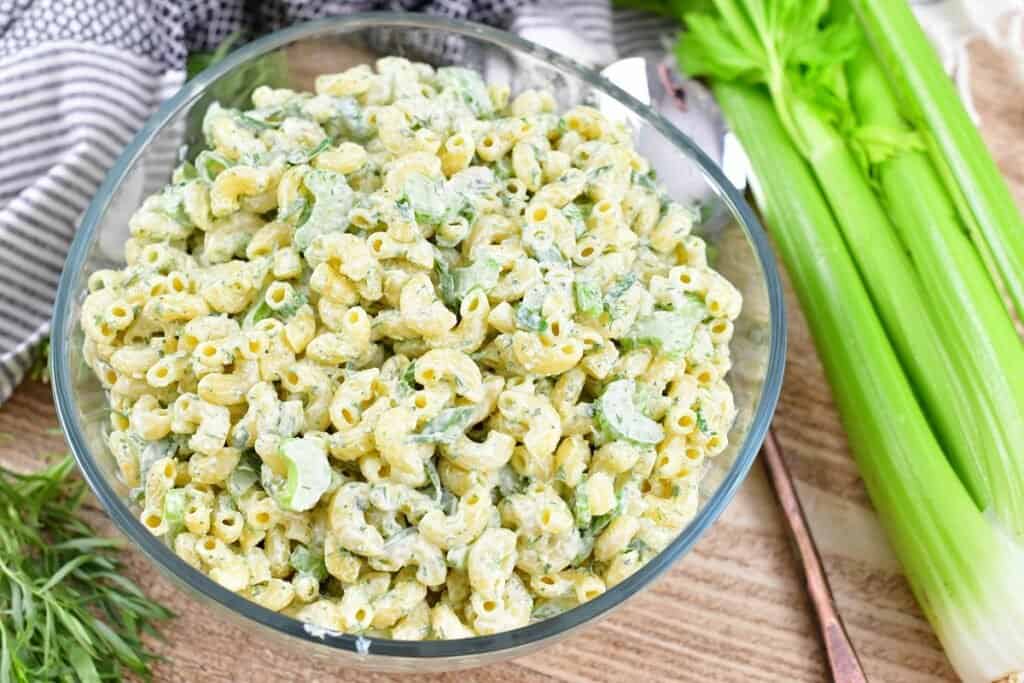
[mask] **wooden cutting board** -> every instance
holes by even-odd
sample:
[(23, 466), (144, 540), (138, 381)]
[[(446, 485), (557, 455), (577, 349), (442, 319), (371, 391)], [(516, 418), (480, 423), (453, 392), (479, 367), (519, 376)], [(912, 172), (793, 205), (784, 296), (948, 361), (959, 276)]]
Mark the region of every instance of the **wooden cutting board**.
[[(822, 681), (828, 678), (816, 632), (779, 511), (758, 463), (723, 517), (682, 561), (646, 591), (604, 621), (540, 653), (513, 662), (456, 674), (425, 676), (421, 680), (498, 682), (551, 681), (622, 681), (637, 676), (666, 681)], [(875, 681), (952, 681), (956, 679), (914, 601), (875, 518), (854, 465), (804, 321), (787, 284), (790, 336), (788, 365), (775, 425), (823, 556), (840, 609), (870, 678)], [(170, 606), (180, 616), (162, 629), (168, 640), (154, 645), (166, 659), (156, 665), (156, 680), (185, 682), (384, 681), (392, 677), (321, 666), (250, 636), (244, 629), (228, 625), (175, 588), (134, 551), (129, 558), (131, 573), (153, 597)], [(982, 132), (1021, 204), (1024, 196), (1024, 101), (1019, 96), (1014, 64), (983, 43), (972, 45), (975, 100), (982, 117)], [(43, 454), (66, 450), (56, 422), (49, 386), (26, 382), (0, 412), (0, 462), (29, 469)], [(113, 535), (113, 525), (98, 510), (95, 515), (100, 527)]]

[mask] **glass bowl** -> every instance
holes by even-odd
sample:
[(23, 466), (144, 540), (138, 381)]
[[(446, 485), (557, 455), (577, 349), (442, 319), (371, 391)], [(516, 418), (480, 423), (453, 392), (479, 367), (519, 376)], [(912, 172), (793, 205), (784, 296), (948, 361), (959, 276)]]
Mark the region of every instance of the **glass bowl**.
[[(482, 665), (521, 655), (552, 643), (617, 608), (682, 557), (721, 514), (749, 470), (767, 430), (780, 390), (785, 352), (785, 318), (779, 278), (765, 234), (742, 197), (692, 141), (652, 111), (596, 73), (546, 49), (500, 31), (478, 25), (410, 14), (369, 13), (313, 22), (283, 30), (245, 46), (188, 83), (153, 115), (111, 169), (84, 217), (69, 254), (59, 286), (52, 329), (53, 387), (60, 420), (84, 477), (117, 525), (162, 571), (206, 603), (253, 631), (268, 635), (313, 655), (326, 656), (339, 665), (394, 671), (450, 670)], [(88, 274), (97, 269), (120, 266), (129, 217), (145, 196), (168, 182), (174, 164), (199, 152), (202, 114), (213, 100), (243, 103), (254, 88), (262, 83), (310, 90), (315, 74), (339, 71), (388, 53), (439, 64), (456, 63), (480, 69), (491, 82), (506, 83), (514, 90), (543, 85), (555, 91), (562, 107), (585, 101), (632, 123), (640, 151), (656, 150), (659, 178), (688, 180), (669, 183), (679, 201), (698, 202), (704, 217), (702, 232), (716, 257), (715, 266), (743, 292), (744, 305), (732, 343), (734, 367), (729, 376), (739, 413), (726, 451), (718, 456), (703, 483), (697, 516), (666, 549), (627, 579), (591, 601), (559, 615), (518, 629), (490, 636), (448, 641), (399, 641), (325, 632), (256, 605), (224, 588), (184, 562), (142, 525), (102, 438), (108, 422), (108, 405), (100, 385), (83, 361), (79, 320)]]

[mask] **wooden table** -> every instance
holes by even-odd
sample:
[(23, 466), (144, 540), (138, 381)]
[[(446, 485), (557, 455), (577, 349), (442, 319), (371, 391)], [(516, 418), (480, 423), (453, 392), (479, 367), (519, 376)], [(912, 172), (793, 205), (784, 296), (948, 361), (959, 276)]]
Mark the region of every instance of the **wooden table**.
[[(529, 658), (463, 673), (421, 677), (425, 680), (512, 682), (543, 680), (574, 681), (624, 681), (636, 676), (665, 681), (819, 681), (827, 679), (817, 636), (779, 512), (760, 466), (756, 465), (723, 517), (682, 562), (620, 611), (577, 636)], [(787, 285), (790, 338), (785, 384), (774, 424), (787, 455), (843, 615), (869, 675), (874, 681), (947, 681), (956, 680), (911, 595), (876, 520), (852, 460), (804, 320)], [(227, 625), (173, 587), (137, 552), (128, 557), (132, 574), (153, 597), (172, 607), (180, 615), (163, 629), (168, 641), (155, 646), (167, 659), (156, 665), (156, 680), (185, 682), (384, 681), (391, 677), (320, 666), (249, 637), (243, 629)], [(972, 73), (984, 134), (1019, 200), (1024, 196), (1024, 103), (1009, 84), (1014, 66), (985, 44), (974, 44)], [(28, 468), (40, 455), (66, 449), (54, 415), (49, 386), (27, 382), (0, 411), (0, 432), (14, 436), (0, 440), (0, 461)], [(112, 534), (112, 524), (103, 517), (101, 523)]]

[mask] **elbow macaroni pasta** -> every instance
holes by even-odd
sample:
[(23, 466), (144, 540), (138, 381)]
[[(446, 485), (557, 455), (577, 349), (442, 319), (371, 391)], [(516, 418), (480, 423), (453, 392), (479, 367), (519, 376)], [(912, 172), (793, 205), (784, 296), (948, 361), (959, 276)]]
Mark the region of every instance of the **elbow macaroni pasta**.
[(696, 513), (701, 472), (725, 446), (737, 411), (725, 376), (731, 365), (729, 344), (743, 301), (737, 288), (711, 268), (695, 210), (667, 199), (625, 129), (589, 106), (577, 106), (559, 116), (553, 94), (535, 89), (511, 95), (463, 67), (438, 68), (391, 57), (316, 79), (315, 94), (258, 87), (247, 112), (211, 105), (202, 126), (208, 149), (175, 171), (173, 184), (146, 200), (131, 219), (124, 269), (94, 272), (81, 310), (85, 357), (110, 397), (109, 450), (139, 506), (141, 522), (195, 569), (268, 609), (332, 630), (410, 640), (474, 637), (513, 629), (595, 598), (630, 575), (673, 540)]

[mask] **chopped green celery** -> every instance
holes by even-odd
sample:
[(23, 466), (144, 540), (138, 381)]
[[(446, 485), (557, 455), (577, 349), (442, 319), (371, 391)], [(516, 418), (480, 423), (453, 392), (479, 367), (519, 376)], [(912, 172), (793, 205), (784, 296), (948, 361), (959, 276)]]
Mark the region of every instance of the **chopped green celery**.
[(581, 534), (581, 549), (572, 562), (572, 567), (578, 567), (589, 559), (596, 539), (612, 521), (622, 513), (624, 506), (623, 491), (619, 490), (616, 507), (608, 513), (592, 517), (587, 528), (584, 528)]
[(592, 317), (598, 316), (604, 311), (603, 294), (599, 285), (595, 282), (588, 280), (579, 279), (574, 282), (574, 295), (577, 312), (585, 316)]
[(577, 528), (586, 529), (590, 527), (592, 519), (592, 515), (586, 486), (587, 481), (585, 477), (575, 488), (573, 498), (573, 514)]
[[(1007, 449), (1013, 434), (1024, 435), (1020, 416), (1000, 423), (988, 410), (995, 406), (980, 400), (970, 389), (988, 378), (974, 373), (994, 366), (971, 340), (957, 344), (953, 340), (962, 339), (959, 320), (938, 309), (948, 302), (930, 297), (906, 247), (917, 249), (918, 238), (902, 243), (892, 220), (894, 207), (883, 204), (834, 121), (854, 119), (841, 66), (864, 50), (863, 36), (857, 31), (851, 15), (820, 27), (817, 19), (827, 7), (821, 4), (807, 16), (778, 12), (754, 19), (715, 16), (690, 33), (678, 46), (691, 72), (722, 80), (731, 77), (735, 55), (720, 42), (724, 31), (736, 40), (750, 30), (760, 37), (747, 59), (759, 58), (763, 50), (771, 58), (748, 69), (744, 78), (766, 82), (778, 115), (794, 144), (812, 167), (888, 333), (949, 456), (963, 476), (969, 491), (996, 513), (1015, 537), (1024, 538), (1024, 463)], [(914, 186), (899, 193), (898, 203), (919, 190)], [(801, 77), (796, 68), (812, 66), (820, 70)], [(788, 51), (797, 41), (811, 48)], [(960, 309), (962, 315), (974, 315), (969, 307)], [(743, 7), (754, 8), (751, 0), (744, 0)], [(772, 6), (789, 0), (773, 0)]]
[(494, 115), (494, 108), (487, 87), (479, 73), (473, 70), (461, 67), (442, 67), (437, 70), (436, 79), (443, 90), (448, 91), (460, 101), (464, 103), (478, 118), (488, 118)]
[(959, 674), (967, 681), (991, 681), (1024, 668), (1024, 601), (1018, 589), (1024, 580), (1022, 553), (977, 507), (947, 461), (926, 420), (819, 187), (806, 164), (794, 148), (768, 98), (751, 87), (717, 80), (712, 87), (726, 118), (747, 152), (757, 181), (753, 186), (814, 338), (854, 454), (870, 496), (917, 597)]
[(494, 171), (487, 166), (472, 166), (456, 173), (449, 179), (445, 186), (446, 191), (450, 196), (476, 199), (494, 189), (496, 178)]
[(532, 621), (540, 621), (554, 617), (576, 607), (579, 603), (574, 596), (536, 600), (534, 605), (530, 617)]
[(1004, 178), (960, 99), (955, 87), (907, 3), (890, 0), (851, 0), (874, 47), (884, 66), (884, 72), (894, 83), (905, 115), (927, 133), (924, 137), (929, 146), (932, 159), (945, 183), (946, 191), (952, 196), (977, 248), (993, 263), (1007, 289), (1019, 315), (1024, 315), (1024, 221)]
[(518, 328), (527, 331), (538, 332), (542, 332), (546, 330), (548, 325), (546, 320), (543, 316), (539, 309), (529, 307), (525, 303), (521, 303), (516, 309), (516, 324)]
[(624, 299), (625, 295), (639, 279), (635, 272), (631, 272), (626, 275), (619, 278), (616, 282), (609, 290), (604, 298), (604, 306), (609, 315), (613, 320), (620, 317), (626, 313), (628, 306)]
[(636, 403), (637, 395), (636, 381), (623, 379), (609, 383), (595, 403), (595, 423), (613, 439), (621, 439), (635, 443), (652, 445), (660, 443), (664, 437), (664, 431), (661, 425), (647, 417)]
[(446, 565), (451, 568), (461, 570), (465, 569), (470, 547), (468, 544), (451, 548), (446, 553)]
[(298, 249), (304, 251), (318, 235), (339, 231), (345, 231), (349, 225), (347, 215), (352, 206), (355, 197), (343, 174), (325, 170), (312, 169), (306, 172), (303, 182), (306, 188), (314, 196), (314, 202), (308, 218), (295, 232), (293, 242)]
[(683, 307), (677, 307), (674, 311), (656, 310), (646, 316), (639, 318), (622, 340), (623, 347), (628, 349), (644, 346), (650, 347), (670, 358), (679, 358), (690, 349), (697, 326), (707, 317), (707, 311), (703, 303), (685, 297)]
[(555, 243), (553, 234), (548, 230), (541, 228), (524, 232), (521, 241), (527, 253), (540, 263), (565, 263), (565, 258)]
[(502, 497), (507, 497), (514, 494), (523, 492), (530, 482), (530, 478), (521, 475), (517, 472), (508, 464), (498, 470), (497, 485)]
[(419, 173), (413, 173), (407, 178), (403, 187), (403, 197), (408, 203), (412, 210), (417, 222), (425, 224), (435, 225), (443, 221), (448, 213), (449, 204), (443, 183)]
[(349, 96), (334, 98), (335, 108), (338, 113), (336, 117), (332, 117), (338, 128), (337, 133), (348, 137), (358, 142), (364, 142), (373, 137), (376, 129), (369, 123), (366, 110), (360, 106), (357, 100)]
[(198, 178), (198, 173), (194, 164), (188, 161), (184, 161), (176, 167), (172, 175), (172, 183), (177, 184), (186, 183), (191, 180)]
[[(938, 425), (953, 465), (981, 508), (990, 509), (1015, 536), (1024, 537), (1024, 463), (1017, 452), (1024, 441), (1024, 348), (997, 290), (963, 228), (955, 207), (926, 153), (910, 150), (881, 159), (873, 169), (892, 221), (905, 245), (914, 245), (908, 256), (930, 296), (926, 299), (944, 345), (953, 351), (949, 359), (956, 371), (957, 385), (956, 397), (944, 396), (954, 411), (965, 411), (959, 423)], [(912, 132), (900, 113), (898, 100), (888, 86), (880, 63), (865, 49), (848, 67), (850, 90), (861, 124), (906, 135)]]
[(243, 318), (242, 325), (242, 329), (250, 329), (262, 320), (272, 316), (274, 312), (266, 302), (261, 293), (251, 306)]
[(166, 492), (164, 499), (164, 509), (163, 514), (165, 523), (171, 532), (175, 532), (183, 526), (186, 506), (188, 497), (186, 490), (182, 488), (174, 488)]
[(287, 479), (279, 499), (284, 507), (293, 511), (305, 511), (313, 508), (330, 485), (332, 478), (325, 445), (321, 440), (314, 438), (300, 438), (288, 438), (280, 443), (279, 454), (287, 467)]
[(537, 332), (544, 332), (547, 328), (548, 324), (543, 315), (542, 310), (547, 297), (547, 290), (544, 286), (536, 285), (527, 290), (521, 301), (516, 308), (516, 323), (518, 328), (526, 331)]
[(232, 163), (220, 154), (210, 150), (203, 150), (196, 158), (194, 164), (196, 172), (198, 177), (208, 183), (212, 183), (218, 174), (232, 165)]
[(438, 443), (451, 444), (464, 433), (475, 410), (473, 406), (447, 408), (442, 410), (424, 426), (420, 432), (409, 437), (410, 441), (414, 443)]
[(497, 180), (506, 180), (514, 175), (511, 163), (510, 155), (506, 155), (495, 162), (493, 166), (493, 171)]
[(487, 293), (497, 285), (501, 269), (499, 264), (494, 258), (481, 258), (468, 266), (459, 268), (450, 268), (438, 259), (435, 263), (435, 267), (438, 272), (440, 294), (443, 302), (451, 309), (457, 310), (465, 296), (474, 289), (479, 288)]
[(290, 566), (299, 574), (311, 576), (319, 581), (326, 580), (328, 573), (325, 564), (324, 552), (322, 547), (297, 544), (290, 554), (289, 561)]
[(146, 442), (132, 432), (132, 436), (140, 442), (140, 451), (138, 456), (139, 464), (139, 473), (140, 481), (145, 482), (150, 469), (155, 462), (165, 457), (172, 457), (175, 453), (177, 449), (177, 445), (171, 438), (165, 438), (158, 441), (154, 441)]
[(570, 223), (573, 226), (575, 235), (579, 239), (587, 230), (584, 213), (581, 207), (576, 202), (571, 202), (561, 209), (562, 214)]
[(238, 464), (229, 476), (227, 482), (227, 489), (232, 498), (237, 499), (251, 489), (260, 479), (261, 461), (254, 451), (248, 451), (242, 455)]

